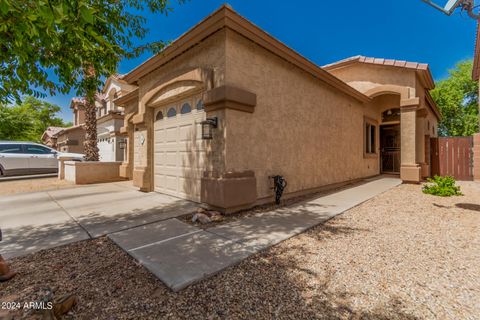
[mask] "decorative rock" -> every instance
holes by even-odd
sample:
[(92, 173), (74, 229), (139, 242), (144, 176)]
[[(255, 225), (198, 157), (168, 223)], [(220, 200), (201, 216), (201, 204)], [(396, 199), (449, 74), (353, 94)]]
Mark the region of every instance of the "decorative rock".
[(218, 216), (222, 216), (222, 214), (220, 212), (216, 211), (208, 211), (209, 216), (211, 217)]
[(214, 222), (220, 222), (224, 220), (224, 217), (221, 215), (212, 215), (210, 218), (211, 221)]
[(197, 208), (196, 212), (199, 213), (204, 213), (206, 210), (204, 208), (200, 207), (198, 208)]
[(192, 222), (194, 222), (198, 221), (202, 224), (206, 224), (211, 223), (211, 219), (205, 214), (203, 213), (195, 213), (192, 218)]

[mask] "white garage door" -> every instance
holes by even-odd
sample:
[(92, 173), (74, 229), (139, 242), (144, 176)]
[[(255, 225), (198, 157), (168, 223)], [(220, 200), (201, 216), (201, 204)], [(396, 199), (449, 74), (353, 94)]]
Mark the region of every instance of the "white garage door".
[(201, 177), (204, 170), (205, 148), (205, 143), (201, 138), (201, 122), (206, 118), (202, 101), (197, 97), (192, 97), (164, 107), (155, 109), (154, 137), (154, 175), (155, 191), (195, 201), (200, 201), (200, 191)]

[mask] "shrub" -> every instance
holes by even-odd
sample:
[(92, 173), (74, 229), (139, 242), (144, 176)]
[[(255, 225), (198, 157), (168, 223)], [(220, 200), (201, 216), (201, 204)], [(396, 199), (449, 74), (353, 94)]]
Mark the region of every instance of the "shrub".
[(429, 178), (427, 179), (429, 183), (424, 186), (422, 190), (424, 193), (443, 197), (458, 196), (463, 195), (460, 190), (460, 187), (455, 185), (456, 182), (454, 178), (450, 176), (436, 176), (433, 178)]

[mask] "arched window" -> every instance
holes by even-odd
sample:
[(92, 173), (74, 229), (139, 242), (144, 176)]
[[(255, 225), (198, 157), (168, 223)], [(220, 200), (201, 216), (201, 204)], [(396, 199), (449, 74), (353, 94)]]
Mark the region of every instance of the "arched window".
[(159, 111), (156, 116), (155, 121), (162, 120), (164, 118), (163, 115), (162, 111)]
[(167, 113), (167, 117), (175, 117), (177, 113), (175, 108), (173, 107), (169, 109)]
[(196, 108), (197, 110), (201, 110), (205, 108), (204, 107), (203, 100), (199, 100), (197, 103)]
[(180, 113), (182, 114), (186, 114), (191, 112), (192, 111), (191, 107), (189, 103), (184, 103), (181, 108)]

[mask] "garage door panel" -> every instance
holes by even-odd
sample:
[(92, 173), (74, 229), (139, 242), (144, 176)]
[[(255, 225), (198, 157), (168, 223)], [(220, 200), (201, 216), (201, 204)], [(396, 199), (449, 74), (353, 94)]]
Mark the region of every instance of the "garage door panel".
[(183, 194), (186, 196), (193, 194), (199, 194), (200, 192), (200, 184), (198, 184), (196, 179), (179, 178), (179, 193)]
[(165, 130), (161, 129), (157, 129), (156, 131), (155, 129), (154, 137), (155, 143), (163, 143), (165, 139)]
[[(169, 143), (173, 143), (177, 142), (178, 130), (178, 128), (176, 127), (169, 127), (165, 129), (165, 142)], [(168, 121), (170, 119), (165, 119), (165, 121)]]
[[(201, 178), (205, 167), (205, 144), (201, 137), (201, 127), (200, 122), (206, 118), (204, 111), (194, 109), (191, 113), (183, 114), (177, 113), (176, 117), (164, 118), (155, 122), (154, 127), (155, 132), (154, 137), (154, 162), (155, 190), (161, 192), (183, 198), (199, 201), (200, 197)], [(186, 100), (182, 100), (175, 106), (178, 112), (179, 108)], [(169, 106), (165, 109), (159, 108), (157, 112), (161, 110), (166, 115), (166, 110), (174, 106)]]
[(196, 168), (203, 169), (205, 161), (204, 160), (205, 155), (204, 152), (180, 152), (180, 158), (182, 159), (182, 163), (180, 165), (185, 168), (185, 167), (190, 168)]
[(195, 139), (196, 133), (192, 122), (187, 124), (181, 125), (179, 128), (179, 141), (191, 141)]

